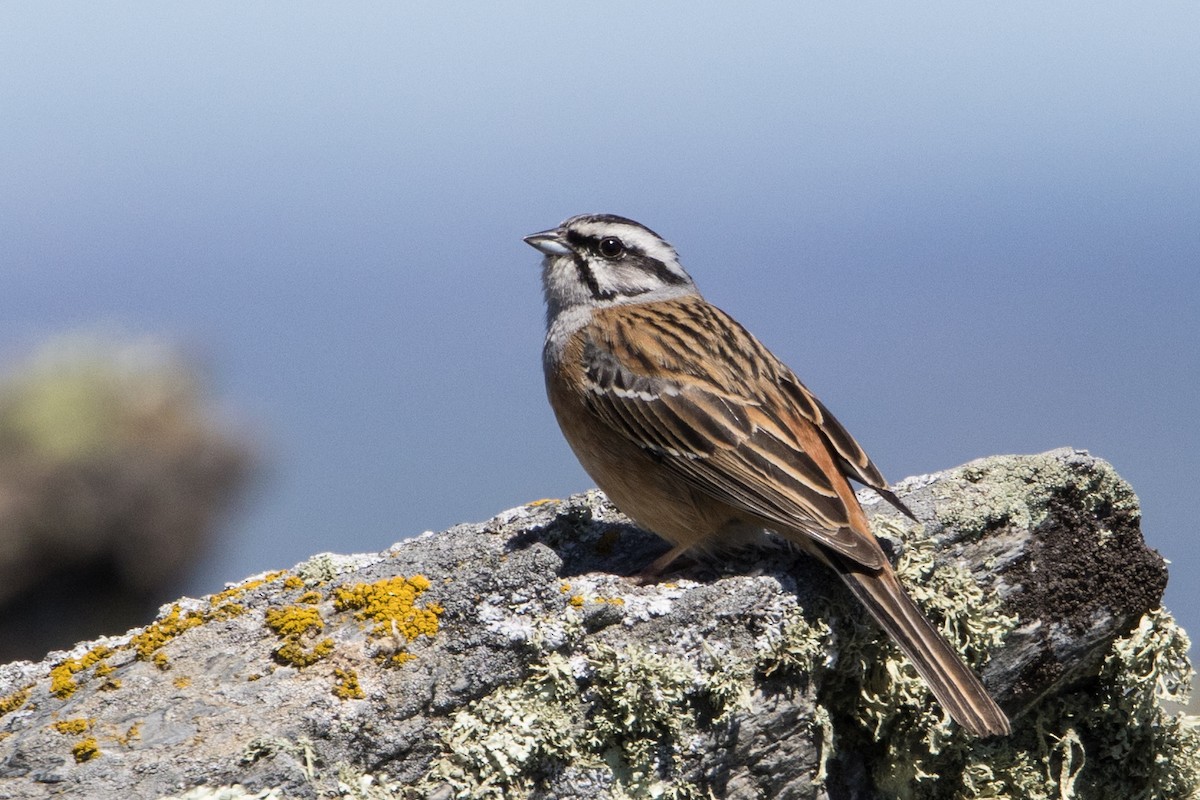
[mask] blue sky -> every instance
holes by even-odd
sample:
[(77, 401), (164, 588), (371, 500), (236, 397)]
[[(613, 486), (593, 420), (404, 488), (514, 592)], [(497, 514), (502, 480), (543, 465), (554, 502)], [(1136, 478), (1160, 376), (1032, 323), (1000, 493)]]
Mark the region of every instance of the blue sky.
[(198, 354), (211, 372), (217, 403), (265, 444), (271, 468), (187, 589), (202, 593), (261, 569), (289, 566), (315, 552), (378, 550), (399, 539), (591, 485), (560, 438), (543, 396), (540, 371), (542, 316), (537, 257), (520, 238), (585, 210), (619, 213), (645, 222), (672, 241), (708, 298), (735, 315), (790, 364), (854, 432), (890, 479), (947, 468), (980, 456), (1075, 445), (1111, 461), (1142, 497), (1146, 538), (1173, 562), (1167, 602), (1193, 630), (1200, 621), (1200, 558), (1194, 546), (1194, 477), (1200, 471), (1198, 290), (1200, 286), (1200, 8), (1192, 3), (683, 4), (223, 3), (46, 3), (0, 4), (0, 360), (11, 360), (57, 332), (101, 328), (168, 337)]

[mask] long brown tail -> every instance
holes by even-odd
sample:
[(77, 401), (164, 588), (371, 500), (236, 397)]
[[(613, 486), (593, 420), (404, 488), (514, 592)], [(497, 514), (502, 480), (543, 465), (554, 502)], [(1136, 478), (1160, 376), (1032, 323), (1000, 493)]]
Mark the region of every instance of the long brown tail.
[(853, 593), (910, 659), (937, 699), (955, 721), (977, 736), (1008, 735), (1011, 730), (1008, 718), (990, 696), (978, 678), (920, 610), (901, 585), (894, 571), (887, 565), (880, 571), (865, 570), (829, 553), (835, 568)]

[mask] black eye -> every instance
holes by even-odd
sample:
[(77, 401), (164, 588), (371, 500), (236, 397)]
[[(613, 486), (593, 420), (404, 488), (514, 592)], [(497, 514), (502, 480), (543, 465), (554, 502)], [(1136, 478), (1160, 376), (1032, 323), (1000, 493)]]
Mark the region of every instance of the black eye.
[(625, 247), (623, 243), (619, 238), (610, 236), (600, 240), (598, 247), (599, 253), (606, 258), (612, 259), (618, 257), (624, 253)]

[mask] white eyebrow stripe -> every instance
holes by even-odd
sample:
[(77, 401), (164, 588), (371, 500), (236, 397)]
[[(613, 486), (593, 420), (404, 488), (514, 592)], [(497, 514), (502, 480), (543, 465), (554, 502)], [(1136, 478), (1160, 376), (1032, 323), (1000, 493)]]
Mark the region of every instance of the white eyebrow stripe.
[(617, 236), (628, 246), (666, 263), (677, 259), (677, 254), (671, 246), (644, 228), (623, 223), (597, 221), (576, 223), (573, 227), (582, 235), (598, 239), (608, 236)]

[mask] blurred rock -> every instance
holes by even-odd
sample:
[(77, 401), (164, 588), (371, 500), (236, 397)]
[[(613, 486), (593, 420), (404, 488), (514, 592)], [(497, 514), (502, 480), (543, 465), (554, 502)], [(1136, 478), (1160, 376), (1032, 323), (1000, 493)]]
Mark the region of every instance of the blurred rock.
[(215, 415), (196, 371), (174, 350), (153, 340), (131, 341), (81, 335), (52, 341), (26, 363), (13, 366), (0, 381), (0, 659), (31, 658), (101, 632), (119, 632), (147, 617), (207, 545), (220, 518), (250, 475), (253, 448)]
[(926, 525), (911, 524), (882, 503), (867, 502), (873, 527), (896, 554), (898, 571), (921, 605), (973, 663), (1014, 719), (1014, 734), (1004, 739), (974, 740), (945, 719), (912, 669), (825, 568), (784, 548), (748, 550), (696, 565), (655, 586), (627, 579), (665, 548), (662, 542), (630, 525), (598, 492), (516, 508), (489, 520), (411, 539), (377, 555), (316, 556), (292, 570), (260, 576), (213, 596), (164, 607), (156, 622), (129, 635), (90, 642), (41, 662), (0, 666), (0, 797), (360, 798), (955, 798), (1184, 800), (1200, 786), (1200, 740), (1192, 721), (1165, 710), (1164, 703), (1185, 700), (1191, 675), (1187, 638), (1158, 603), (1167, 578), (1162, 559), (1142, 543), (1136, 497), (1107, 463), (1074, 450), (1032, 456), (995, 457), (896, 486)]

